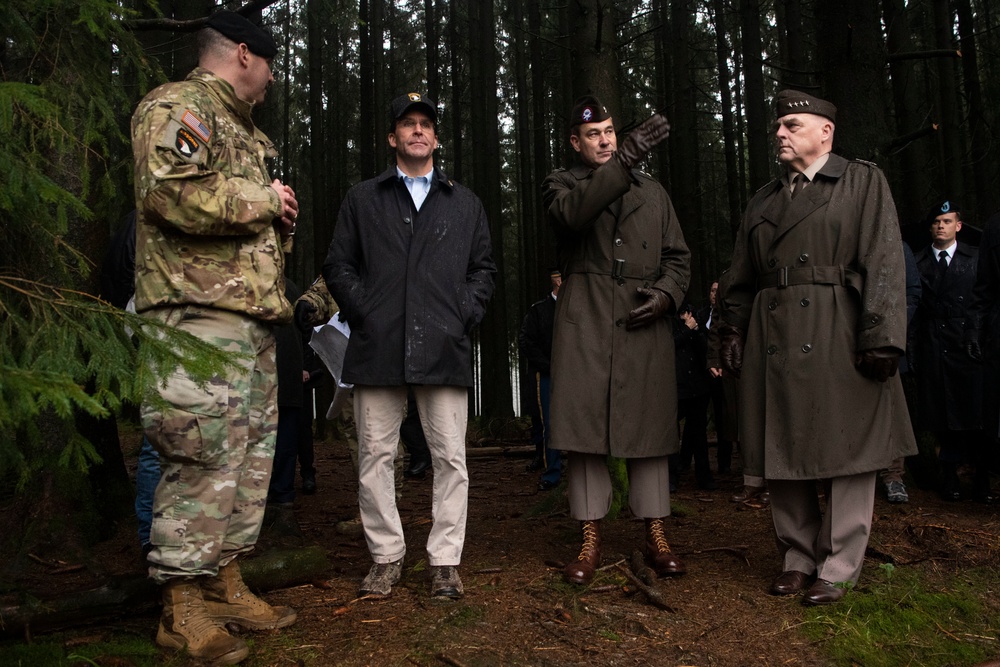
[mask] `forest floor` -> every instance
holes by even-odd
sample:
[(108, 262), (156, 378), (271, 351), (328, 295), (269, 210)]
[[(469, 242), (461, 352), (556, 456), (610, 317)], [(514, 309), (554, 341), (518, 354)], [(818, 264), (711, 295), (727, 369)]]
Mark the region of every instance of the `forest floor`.
[[(560, 567), (578, 550), (578, 523), (569, 518), (564, 486), (549, 492), (537, 491), (537, 473), (526, 471), (527, 458), (469, 456), (470, 490), (467, 536), (461, 572), (466, 596), (458, 602), (430, 599), (424, 546), (430, 526), (431, 478), (404, 482), (399, 506), (408, 546), (403, 579), (386, 601), (356, 600), (356, 589), (371, 564), (364, 537), (337, 534), (335, 524), (356, 514), (356, 483), (345, 444), (316, 442), (319, 493), (296, 498), (296, 512), (307, 544), (319, 545), (327, 554), (331, 569), (310, 584), (265, 593), (267, 601), (298, 609), (298, 622), (287, 629), (244, 636), (253, 644), (248, 665), (651, 665), (690, 666), (927, 665), (973, 665), (1000, 656), (1000, 519), (997, 508), (967, 502), (945, 503), (932, 492), (910, 487), (910, 504), (891, 505), (878, 495), (868, 556), (859, 586), (832, 608), (805, 608), (796, 597), (774, 598), (766, 590), (779, 569), (768, 508), (732, 504), (728, 498), (743, 485), (739, 473), (717, 477), (718, 491), (698, 491), (691, 472), (681, 479), (667, 528), (673, 549), (684, 557), (688, 575), (656, 583), (672, 610), (654, 608), (617, 567), (643, 543), (643, 522), (626, 517), (604, 522), (604, 565), (592, 585), (583, 589), (563, 583)], [(187, 661), (152, 647), (159, 614), (153, 609), (69, 631), (0, 642), (0, 665), (187, 665)], [(55, 572), (42, 564), (25, 582), (40, 599), (142, 571), (132, 523), (123, 521), (115, 539), (100, 543), (85, 568)], [(123, 430), (123, 442), (133, 466), (139, 436)], [(37, 644), (57, 646), (47, 654), (30, 651)]]

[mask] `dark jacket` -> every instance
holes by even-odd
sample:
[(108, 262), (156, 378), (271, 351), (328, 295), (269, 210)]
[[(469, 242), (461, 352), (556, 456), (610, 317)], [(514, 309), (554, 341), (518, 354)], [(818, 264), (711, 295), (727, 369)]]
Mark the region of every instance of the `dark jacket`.
[(382, 174), (350, 188), (343, 202), (323, 272), (329, 290), (351, 328), (342, 379), (345, 383), (388, 386), (416, 384), (471, 386), (473, 381), (470, 332), (481, 320), (493, 291), (493, 264), (488, 223), (481, 201), (470, 190), (450, 180), (440, 169), (434, 169), (430, 190), (418, 213), (410, 194), (393, 167)]
[(831, 155), (809, 186), (791, 200), (783, 183), (777, 179), (757, 192), (749, 204), (735, 241), (732, 268), (719, 279), (720, 317), (746, 333), (741, 382), (740, 428), (746, 473), (774, 479), (820, 479), (880, 470), (897, 457), (917, 452), (898, 374), (882, 384), (863, 375), (854, 367), (857, 351), (890, 347), (902, 353), (905, 347), (906, 312), (904, 259), (894, 204), (885, 177), (876, 166)]
[(915, 255), (921, 278), (922, 295), (914, 322), (915, 336), (914, 356), (919, 393), (921, 419), (924, 427), (933, 431), (980, 429), (982, 425), (982, 366), (967, 356), (964, 345), (967, 322), (970, 318), (973, 289), (976, 283), (978, 254), (975, 248), (959, 242), (949, 266), (941, 278), (937, 280), (937, 257), (932, 247), (924, 248)]
[(905, 265), (906, 283), (907, 339), (906, 353), (900, 358), (899, 367), (899, 373), (906, 373), (911, 371), (912, 346), (914, 333), (912, 323), (921, 298), (922, 292), (920, 273), (913, 253), (909, 246), (904, 243), (903, 248)]
[(560, 268), (564, 278), (557, 303), (552, 356), (551, 421), (552, 449), (635, 458), (663, 456), (678, 450), (673, 335), (674, 311), (647, 326), (630, 331), (624, 325), (629, 312), (645, 302), (636, 289), (644, 286), (662, 290), (678, 305), (688, 288), (690, 255), (669, 197), (661, 185), (647, 176), (626, 170), (615, 157), (595, 170), (582, 166), (551, 173), (543, 182), (543, 197), (547, 218), (557, 234)]
[(979, 339), (986, 360), (995, 367), (1000, 366), (1000, 212), (991, 217), (987, 222), (979, 245), (977, 276), (971, 312), (972, 316), (968, 328), (968, 337)]
[(557, 300), (551, 293), (546, 298), (533, 304), (525, 315), (519, 335), (519, 346), (521, 355), (525, 360), (530, 373), (539, 373), (544, 376), (550, 375), (554, 320)]
[(678, 317), (674, 325), (675, 361), (678, 399), (682, 400), (705, 396), (711, 392), (711, 377), (707, 368), (707, 349), (708, 345), (707, 332), (699, 321), (697, 329), (691, 329)]
[(113, 238), (102, 266), (101, 281), (101, 297), (119, 309), (125, 309), (135, 292), (135, 260), (137, 212), (133, 210), (127, 215), (121, 228)]
[[(275, 337), (277, 378), (278, 383), (277, 402), (279, 407), (302, 407), (304, 400), (304, 385), (302, 375), (304, 367), (304, 357), (302, 335), (293, 322), (274, 326), (273, 331)], [(285, 283), (285, 298), (293, 304), (301, 295), (301, 291), (294, 282), (286, 278)]]

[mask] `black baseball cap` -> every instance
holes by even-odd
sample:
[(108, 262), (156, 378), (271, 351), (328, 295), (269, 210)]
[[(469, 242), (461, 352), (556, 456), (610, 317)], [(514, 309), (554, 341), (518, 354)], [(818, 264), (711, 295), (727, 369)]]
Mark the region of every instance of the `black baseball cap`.
[(394, 130), (397, 121), (411, 109), (417, 108), (425, 113), (436, 126), (437, 120), (436, 106), (434, 102), (420, 93), (414, 92), (410, 92), (394, 99), (390, 105), (389, 112), (389, 123), (390, 131)]

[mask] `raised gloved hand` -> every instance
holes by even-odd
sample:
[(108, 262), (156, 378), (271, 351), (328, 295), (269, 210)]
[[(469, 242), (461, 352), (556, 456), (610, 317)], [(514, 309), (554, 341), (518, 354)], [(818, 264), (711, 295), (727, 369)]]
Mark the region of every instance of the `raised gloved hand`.
[(626, 322), (626, 330), (632, 330), (643, 327), (664, 316), (672, 306), (672, 298), (660, 289), (641, 287), (637, 289), (637, 293), (645, 299), (644, 303), (629, 312)]
[(740, 378), (743, 361), (744, 335), (740, 328), (727, 324), (723, 324), (717, 327), (720, 341), (719, 350), (719, 359), (722, 369), (736, 378)]
[(315, 321), (318, 317), (318, 311), (315, 305), (306, 299), (300, 299), (295, 303), (294, 314), (294, 322), (301, 332), (306, 332), (319, 323)]
[(899, 354), (897, 349), (887, 347), (861, 351), (856, 357), (855, 366), (865, 377), (880, 382), (885, 382), (897, 372), (899, 360)]
[(641, 162), (652, 148), (667, 138), (670, 131), (670, 125), (666, 117), (659, 113), (658, 112), (635, 128), (626, 136), (619, 146), (617, 154), (622, 165), (627, 169), (631, 169)]

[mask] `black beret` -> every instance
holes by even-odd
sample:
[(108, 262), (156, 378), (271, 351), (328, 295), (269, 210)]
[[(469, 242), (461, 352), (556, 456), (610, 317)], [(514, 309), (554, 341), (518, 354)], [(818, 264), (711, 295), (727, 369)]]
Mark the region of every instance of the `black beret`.
[(587, 95), (578, 99), (570, 114), (569, 127), (572, 128), (585, 123), (602, 122), (612, 117), (606, 107), (595, 96)]
[(227, 10), (221, 10), (210, 17), (206, 23), (206, 26), (216, 30), (227, 38), (237, 43), (245, 43), (251, 52), (266, 59), (274, 58), (278, 51), (277, 46), (272, 36), (266, 31), (243, 16), (235, 12)]
[(831, 103), (803, 92), (792, 90), (783, 90), (777, 94), (774, 100), (775, 113), (777, 118), (792, 114), (807, 113), (823, 116), (836, 123), (836, 107)]
[(411, 92), (400, 96), (396, 98), (391, 102), (389, 110), (389, 123), (390, 131), (394, 131), (396, 122), (411, 109), (416, 107), (423, 111), (436, 125), (437, 121), (436, 107), (433, 101), (425, 96), (415, 92)]
[(937, 216), (952, 213), (957, 214), (961, 219), (961, 208), (957, 202), (953, 200), (945, 200), (937, 204), (932, 208), (928, 216), (928, 220), (932, 222), (936, 219)]

